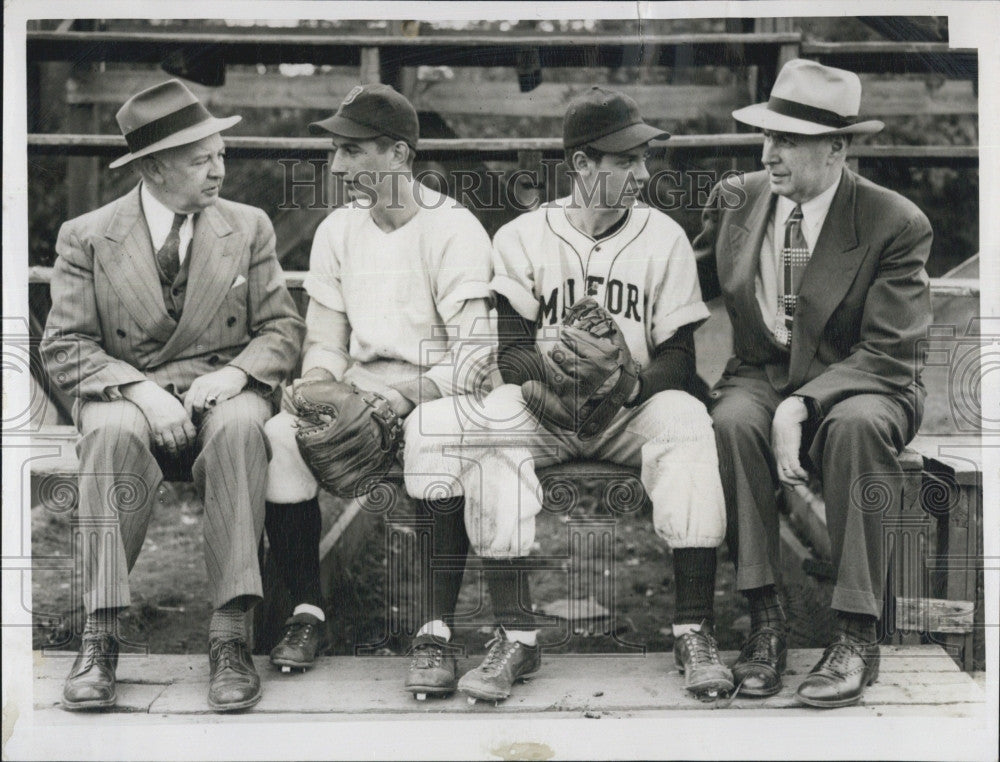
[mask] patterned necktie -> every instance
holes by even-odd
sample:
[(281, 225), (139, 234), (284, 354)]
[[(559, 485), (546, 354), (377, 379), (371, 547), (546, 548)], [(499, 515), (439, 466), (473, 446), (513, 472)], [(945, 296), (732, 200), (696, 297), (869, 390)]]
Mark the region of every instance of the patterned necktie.
[(787, 347), (791, 347), (793, 317), (797, 303), (797, 297), (803, 273), (809, 261), (810, 253), (802, 229), (803, 216), (801, 206), (796, 204), (785, 225), (784, 245), (782, 251), (783, 289), (779, 301), (777, 318), (775, 325), (775, 334), (778, 341)]
[(179, 213), (174, 215), (173, 223), (168, 235), (163, 244), (156, 253), (156, 260), (161, 273), (167, 283), (173, 283), (180, 269), (180, 259), (179, 255), (180, 245), (180, 229), (187, 216)]

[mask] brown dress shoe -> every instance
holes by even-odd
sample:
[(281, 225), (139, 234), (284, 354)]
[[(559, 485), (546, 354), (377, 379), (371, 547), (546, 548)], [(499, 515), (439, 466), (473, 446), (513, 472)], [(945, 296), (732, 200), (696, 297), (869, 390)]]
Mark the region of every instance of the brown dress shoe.
[(262, 695), (260, 679), (255, 669), (247, 644), (243, 638), (217, 638), (210, 641), (209, 648), (210, 670), (210, 681), (208, 695), (209, 706), (216, 712), (235, 711), (248, 708), (258, 703)]
[(859, 702), (866, 687), (877, 680), (879, 670), (880, 654), (877, 644), (859, 642), (842, 633), (835, 643), (827, 647), (818, 663), (797, 689), (796, 698), (801, 702), (810, 706), (828, 708), (848, 706)]
[(68, 710), (97, 709), (111, 707), (117, 702), (115, 672), (118, 660), (119, 646), (117, 639), (112, 634), (84, 635), (79, 652), (64, 685), (62, 707)]
[(782, 685), (781, 674), (785, 671), (787, 660), (787, 645), (786, 634), (781, 630), (769, 627), (761, 627), (750, 634), (748, 639), (742, 648), (732, 670), (735, 682), (740, 685), (739, 692), (744, 695), (759, 697), (775, 695), (781, 690)]

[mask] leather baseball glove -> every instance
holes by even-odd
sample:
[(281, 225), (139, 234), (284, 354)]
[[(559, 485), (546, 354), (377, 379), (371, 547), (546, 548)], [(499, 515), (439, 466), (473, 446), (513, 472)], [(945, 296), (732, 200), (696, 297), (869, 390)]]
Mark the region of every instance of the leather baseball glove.
[(301, 383), (294, 389), (293, 400), (298, 418), (296, 440), (303, 459), (323, 488), (342, 498), (354, 498), (368, 493), (385, 475), (391, 467), (402, 442), (403, 430), (401, 421), (387, 400), (375, 392), (360, 391), (356, 386), (330, 379)]
[(582, 440), (591, 439), (604, 431), (632, 394), (638, 379), (638, 370), (620, 330), (612, 317), (590, 296), (569, 307), (560, 328), (558, 338), (548, 350), (541, 353), (545, 381), (527, 381), (522, 386), (522, 395), (530, 410), (551, 430), (559, 429), (572, 431)]

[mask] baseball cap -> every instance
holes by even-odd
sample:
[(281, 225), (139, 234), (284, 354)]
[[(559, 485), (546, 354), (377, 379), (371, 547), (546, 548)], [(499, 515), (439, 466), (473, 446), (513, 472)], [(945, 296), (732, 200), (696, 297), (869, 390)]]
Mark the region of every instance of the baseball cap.
[(638, 105), (633, 99), (623, 93), (595, 86), (571, 101), (564, 118), (563, 142), (565, 150), (588, 145), (607, 154), (627, 151), (655, 139), (667, 140), (670, 134), (645, 123), (640, 116)]
[(349, 138), (369, 139), (384, 135), (407, 143), (414, 150), (419, 138), (419, 124), (417, 114), (411, 103), (402, 95), (386, 84), (370, 84), (355, 86), (343, 100), (336, 113), (326, 119), (309, 124), (309, 131), (313, 134), (329, 133)]

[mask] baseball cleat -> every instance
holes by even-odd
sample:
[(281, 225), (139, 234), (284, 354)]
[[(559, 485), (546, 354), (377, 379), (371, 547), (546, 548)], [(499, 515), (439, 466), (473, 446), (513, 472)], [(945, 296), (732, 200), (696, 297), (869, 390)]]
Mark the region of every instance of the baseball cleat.
[(456, 654), (459, 650), (443, 639), (428, 635), (418, 635), (411, 644), (410, 653), (412, 657), (404, 688), (413, 693), (417, 701), (424, 701), (428, 695), (439, 696), (449, 695), (456, 690), (457, 676), (457, 667)]
[(325, 627), (325, 623), (310, 614), (304, 613), (290, 617), (284, 624), (280, 641), (270, 652), (270, 662), (275, 666), (280, 668), (283, 674), (291, 673), (293, 670), (303, 672), (313, 665), (317, 653), (320, 649)]
[(513, 685), (527, 679), (539, 670), (541, 662), (539, 646), (527, 646), (519, 642), (508, 640), (504, 631), (501, 627), (495, 637), (489, 644), (489, 650), (483, 662), (477, 667), (465, 674), (458, 683), (458, 689), (467, 695), (471, 704), (477, 699), (498, 702), (509, 697)]
[(684, 687), (696, 696), (703, 699), (716, 698), (721, 693), (731, 693), (734, 688), (732, 673), (721, 661), (715, 639), (708, 630), (707, 625), (702, 625), (702, 630), (687, 632), (675, 639), (674, 648), (675, 661), (680, 673), (684, 675)]

